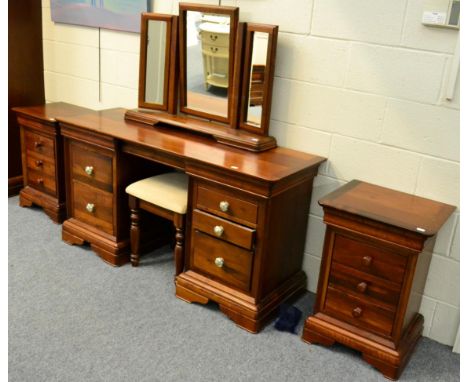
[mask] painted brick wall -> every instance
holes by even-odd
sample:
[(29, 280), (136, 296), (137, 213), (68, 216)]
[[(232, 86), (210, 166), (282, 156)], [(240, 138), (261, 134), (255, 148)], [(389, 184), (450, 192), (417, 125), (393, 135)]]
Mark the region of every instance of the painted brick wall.
[[(271, 133), (277, 137), (280, 145), (328, 157), (314, 183), (314, 196), (311, 202), (305, 257), (303, 266), (308, 276), (308, 289), (315, 292), (323, 243), (324, 230), (322, 211), (317, 202), (320, 197), (348, 181), (355, 178), (459, 206), (459, 84), (453, 101), (447, 101), (445, 95), (452, 56), (457, 47), (458, 31), (426, 28), (420, 23), (423, 0), (288, 0), (223, 0), (222, 5), (239, 5), (241, 21), (254, 21), (279, 25), (278, 57), (273, 99)], [(49, 1), (42, 0), (45, 85), (47, 101), (64, 101), (96, 109), (115, 107), (136, 108), (139, 49), (139, 35), (103, 30), (99, 33), (97, 29), (66, 25), (55, 25), (51, 22)], [(438, 237), (424, 294), (421, 311), (426, 321), (424, 335), (451, 346), (455, 341), (459, 325), (460, 294), (459, 289), (460, 249), (459, 212), (458, 208)], [(156, 1), (154, 11), (178, 14), (178, 0)], [(99, 44), (101, 48), (101, 85), (99, 81)], [(218, 4), (218, 1), (203, 0), (198, 2)]]

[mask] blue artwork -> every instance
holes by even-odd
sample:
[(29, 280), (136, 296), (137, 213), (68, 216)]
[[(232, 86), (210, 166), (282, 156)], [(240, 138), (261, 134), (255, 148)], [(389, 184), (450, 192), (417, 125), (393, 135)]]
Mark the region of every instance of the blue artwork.
[(51, 0), (51, 11), (52, 21), (60, 23), (74, 24), (95, 27), (134, 32), (140, 32), (141, 12), (149, 12), (149, 4), (150, 0)]

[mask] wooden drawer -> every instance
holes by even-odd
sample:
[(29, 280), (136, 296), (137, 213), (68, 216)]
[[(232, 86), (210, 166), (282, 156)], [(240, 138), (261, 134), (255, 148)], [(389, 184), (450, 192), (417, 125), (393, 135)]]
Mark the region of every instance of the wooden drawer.
[[(91, 225), (109, 234), (113, 234), (113, 197), (112, 193), (107, 192), (88, 185), (76, 180), (71, 180), (72, 191), (72, 216), (81, 221)], [(91, 207), (92, 204), (92, 208), (91, 211), (87, 209), (87, 206)]]
[(407, 259), (403, 256), (382, 248), (378, 248), (360, 241), (355, 240), (336, 233), (334, 244), (333, 253), (333, 261), (346, 265), (359, 270), (394, 282), (401, 283), (404, 277)]
[(202, 50), (205, 55), (215, 57), (224, 58), (228, 58), (229, 56), (229, 49), (226, 47), (217, 46), (211, 45), (204, 45)]
[(31, 169), (28, 169), (27, 180), (27, 184), (32, 187), (36, 189), (50, 194), (56, 196), (56, 185), (55, 178), (48, 176), (42, 172)]
[(393, 325), (393, 321), (394, 313), (367, 302), (363, 300), (346, 294), (331, 287), (328, 288), (324, 307), (324, 312), (332, 316), (347, 322), (351, 324), (384, 336), (391, 336)]
[(254, 230), (228, 221), (226, 220), (198, 210), (193, 210), (193, 219), (192, 224), (193, 228), (226, 241), (247, 249), (251, 249), (253, 244)]
[(206, 44), (214, 46), (221, 47), (229, 48), (229, 34), (220, 33), (205, 31), (201, 31), (200, 33), (201, 35), (203, 44)]
[(108, 191), (112, 191), (112, 156), (108, 156), (98, 151), (92, 146), (71, 141), (70, 147), (70, 165), (73, 177), (81, 181)]
[(24, 131), (25, 146), (26, 152), (33, 152), (41, 154), (50, 159), (54, 161), (55, 153), (55, 144), (54, 139), (47, 137), (41, 135), (30, 131), (26, 129)]
[[(197, 270), (201, 273), (207, 275), (224, 283), (245, 291), (250, 290), (250, 284), (253, 258), (252, 253), (238, 247), (195, 230), (192, 231), (192, 251), (191, 258), (193, 269)], [(216, 259), (222, 260), (223, 263), (221, 267), (215, 264)]]
[(55, 178), (56, 172), (55, 161), (42, 155), (32, 152), (28, 152), (26, 155), (26, 164), (29, 169), (36, 171), (39, 173), (47, 175), (51, 177)]
[(400, 285), (396, 283), (384, 280), (367, 273), (359, 271), (336, 262), (332, 262), (329, 280), (329, 286), (344, 292), (349, 292), (367, 299), (371, 302), (377, 305), (383, 305), (392, 310), (396, 310), (400, 296)]
[(257, 214), (258, 208), (257, 204), (241, 199), (230, 192), (223, 189), (218, 189), (201, 183), (197, 188), (195, 207), (199, 209), (236, 222), (252, 226), (257, 223)]

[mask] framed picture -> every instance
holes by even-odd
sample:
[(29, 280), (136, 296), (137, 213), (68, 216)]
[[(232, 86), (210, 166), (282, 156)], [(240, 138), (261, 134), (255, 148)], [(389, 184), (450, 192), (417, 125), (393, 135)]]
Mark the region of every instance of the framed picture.
[(140, 33), (140, 27), (141, 13), (150, 11), (150, 0), (51, 0), (51, 13), (52, 21), (59, 23), (73, 24), (94, 27)]

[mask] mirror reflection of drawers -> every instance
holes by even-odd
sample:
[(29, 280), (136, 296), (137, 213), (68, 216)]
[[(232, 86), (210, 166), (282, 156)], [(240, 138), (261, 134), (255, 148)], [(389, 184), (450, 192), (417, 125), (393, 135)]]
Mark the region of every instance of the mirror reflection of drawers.
[[(202, 46), (202, 50), (204, 70), (205, 86), (207, 90), (210, 85), (225, 88), (229, 87), (229, 25), (218, 25), (214, 23), (205, 22), (200, 25), (200, 34)], [(226, 29), (225, 33), (220, 29)], [(218, 29), (221, 31), (213, 32)]]

